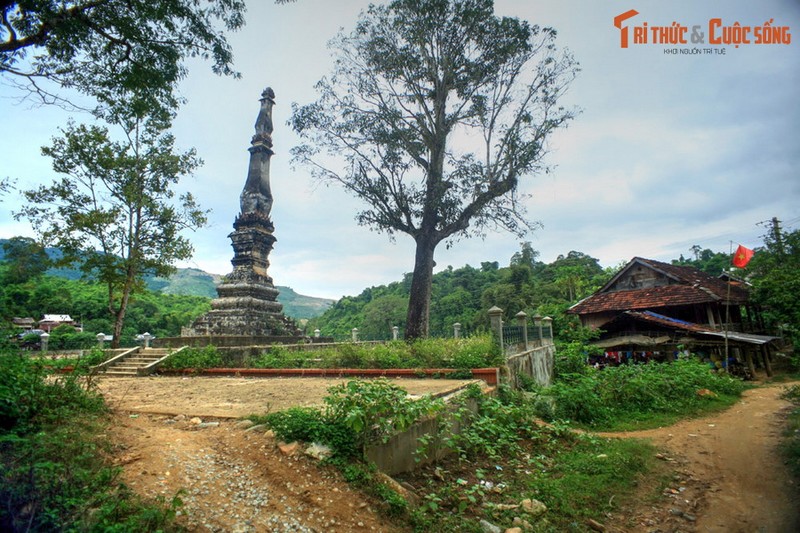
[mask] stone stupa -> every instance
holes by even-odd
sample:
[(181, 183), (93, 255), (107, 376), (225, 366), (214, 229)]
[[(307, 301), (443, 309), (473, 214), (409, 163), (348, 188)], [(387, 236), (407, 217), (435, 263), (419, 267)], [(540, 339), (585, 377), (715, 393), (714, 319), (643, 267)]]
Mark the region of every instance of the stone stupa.
[(270, 214), (273, 201), (270, 185), (270, 158), (274, 153), (272, 149), (272, 111), (275, 95), (270, 87), (263, 91), (260, 99), (261, 105), (255, 125), (255, 133), (251, 141), (248, 174), (240, 199), (241, 210), (233, 223), (234, 231), (229, 235), (235, 255), (232, 260), (233, 272), (226, 276), (217, 289), (218, 297), (211, 302), (212, 310), (200, 317), (188, 328), (184, 328), (181, 336), (253, 336), (294, 335), (298, 333), (295, 324), (282, 313), (282, 305), (277, 301), (278, 291), (268, 273), (269, 255), (276, 240)]

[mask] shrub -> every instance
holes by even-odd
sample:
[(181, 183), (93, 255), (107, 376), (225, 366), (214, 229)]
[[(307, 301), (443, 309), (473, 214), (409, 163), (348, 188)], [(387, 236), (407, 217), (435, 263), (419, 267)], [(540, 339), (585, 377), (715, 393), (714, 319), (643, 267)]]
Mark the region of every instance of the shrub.
[(362, 448), (371, 442), (386, 441), (395, 431), (402, 431), (421, 418), (443, 408), (443, 402), (426, 396), (417, 400), (409, 399), (406, 391), (383, 378), (371, 380), (353, 380), (341, 385), (330, 387), (324, 400), (326, 405), (326, 417), (330, 420), (350, 428), (357, 437), (357, 443)]
[(222, 358), (216, 347), (211, 345), (201, 348), (188, 348), (176, 353), (165, 360), (162, 365), (163, 368), (172, 369), (189, 369), (200, 370), (210, 368), (219, 368), (222, 364)]

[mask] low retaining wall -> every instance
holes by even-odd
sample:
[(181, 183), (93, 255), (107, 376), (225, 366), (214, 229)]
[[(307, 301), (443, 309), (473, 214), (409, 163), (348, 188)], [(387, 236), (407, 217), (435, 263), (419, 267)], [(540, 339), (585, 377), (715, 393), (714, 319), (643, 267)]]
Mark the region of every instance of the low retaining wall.
[(519, 376), (523, 375), (534, 380), (539, 386), (549, 386), (552, 382), (554, 367), (555, 351), (555, 345), (551, 344), (544, 345), (546, 346), (537, 347), (519, 354), (508, 357), (506, 361), (506, 365), (509, 370), (509, 377), (510, 385), (514, 388), (519, 388), (522, 384)]
[[(461, 432), (470, 422), (469, 417), (457, 417), (456, 413), (462, 406), (451, 406), (447, 411), (435, 417), (418, 422), (405, 431), (394, 435), (386, 443), (376, 444), (368, 447), (365, 452), (366, 458), (375, 464), (380, 471), (390, 476), (414, 470), (419, 467), (436, 461), (453, 452), (446, 444), (446, 439)], [(478, 412), (478, 403), (475, 398), (471, 398), (466, 401), (464, 407), (474, 414)], [(423, 446), (420, 442), (421, 437), (427, 439), (427, 443)]]

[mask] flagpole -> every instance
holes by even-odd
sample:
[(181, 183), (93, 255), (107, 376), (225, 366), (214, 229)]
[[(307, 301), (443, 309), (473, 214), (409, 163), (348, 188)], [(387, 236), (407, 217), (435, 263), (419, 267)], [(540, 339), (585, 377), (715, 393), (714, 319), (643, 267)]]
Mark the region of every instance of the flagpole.
[[(729, 373), (728, 366), (729, 361), (728, 356), (729, 352), (728, 333), (730, 314), (730, 299), (731, 283), (732, 267), (729, 267), (728, 271), (727, 282), (726, 311), (726, 317), (724, 327), (724, 362), (723, 367), (727, 373)], [(730, 241), (730, 247), (731, 263), (733, 263), (732, 241)]]

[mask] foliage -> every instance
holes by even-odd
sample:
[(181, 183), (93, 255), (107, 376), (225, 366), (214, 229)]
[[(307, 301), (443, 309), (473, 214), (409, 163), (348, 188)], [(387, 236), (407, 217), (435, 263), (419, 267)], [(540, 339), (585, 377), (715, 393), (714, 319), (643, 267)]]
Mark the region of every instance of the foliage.
[(49, 350), (63, 350), (86, 349), (92, 348), (97, 344), (96, 335), (91, 333), (78, 331), (72, 326), (64, 324), (52, 330), (49, 337), (48, 346)]
[[(479, 332), (488, 330), (488, 309), (496, 305), (504, 310), (504, 320), (510, 322), (519, 311), (524, 311), (531, 318), (536, 315), (553, 317), (553, 326), (556, 337), (566, 341), (587, 339), (586, 333), (579, 325), (577, 317), (565, 314), (566, 309), (576, 302), (568, 297), (584, 298), (600, 287), (615, 273), (614, 269), (602, 269), (596, 259), (579, 252), (572, 251), (548, 264), (535, 261), (539, 254), (526, 243), (522, 243), (522, 249), (512, 256), (508, 267), (500, 267), (496, 262), (484, 262), (479, 269), (467, 265), (456, 270), (450, 266), (433, 275), (430, 312), (430, 336), (447, 337), (453, 336), (453, 324), (457, 322), (462, 325), (462, 332)], [(323, 335), (343, 339), (349, 338), (353, 327), (359, 328), (359, 337), (364, 340), (385, 339), (390, 335), (390, 328), (384, 326), (380, 332), (368, 328), (367, 307), (378, 300), (381, 306), (394, 301), (392, 312), (395, 317), (400, 316), (406, 307), (410, 292), (411, 276), (407, 274), (402, 281), (365, 289), (359, 296), (344, 297), (333, 305), (320, 317), (309, 321), (308, 330), (318, 328)], [(399, 319), (395, 325), (402, 327), (405, 321)]]
[(326, 418), (350, 428), (356, 436), (356, 441), (362, 449), (370, 443), (387, 441), (394, 433), (405, 430), (422, 417), (427, 416), (443, 408), (443, 402), (427, 396), (415, 400), (409, 399), (405, 390), (383, 378), (369, 380), (354, 380), (328, 388), (328, 395), (324, 398)]
[(213, 69), (217, 74), (238, 75), (231, 69), (232, 52), (219, 26), (232, 32), (244, 24), (245, 3), (239, 0), (214, 0), (204, 5), (190, 0), (164, 0), (156, 3), (146, 0), (72, 0), (61, 2), (3, 1), (0, 31), (0, 75), (48, 103), (66, 103), (64, 93), (49, 88), (48, 81), (66, 89), (75, 89), (104, 103), (116, 100), (121, 92), (133, 91), (148, 96), (141, 101), (144, 108), (153, 109), (163, 105), (171, 108), (178, 97), (175, 93), (178, 84), (186, 75), (185, 58), (198, 57), (213, 60)]
[[(670, 363), (654, 363), (608, 367), (601, 370), (587, 367), (583, 372), (561, 374), (558, 381), (540, 394), (554, 400), (555, 406), (553, 413), (541, 412), (550, 419), (564, 419), (591, 426), (613, 427), (625, 423), (634, 426), (661, 415), (683, 416), (718, 406), (726, 405), (739, 396), (746, 386), (741, 381), (724, 374), (712, 373), (707, 365), (693, 359), (681, 359)], [(714, 395), (699, 395), (698, 390), (707, 389)]]
[(79, 263), (85, 275), (93, 275), (106, 286), (108, 311), (114, 318), (114, 346), (118, 346), (130, 297), (142, 288), (144, 274), (166, 275), (174, 271), (174, 262), (191, 256), (192, 248), (188, 240), (179, 234), (182, 230), (199, 228), (206, 223), (205, 212), (198, 208), (191, 194), (183, 194), (176, 206), (173, 189), (181, 177), (190, 174), (200, 163), (193, 150), (183, 154), (174, 154), (174, 138), (166, 132), (170, 121), (157, 117), (143, 117), (122, 104), (115, 112), (115, 121), (120, 125), (125, 137), (123, 142), (113, 142), (106, 127), (69, 124), (62, 137), (54, 139), (52, 146), (43, 148), (43, 154), (53, 159), (53, 169), (63, 176), (51, 184), (23, 193), (28, 203), (15, 214), (16, 218), (27, 218), (40, 237), (54, 241), (62, 253), (61, 264)]
[(201, 348), (190, 347), (182, 350), (170, 356), (162, 363), (162, 367), (166, 369), (187, 369), (200, 370), (210, 368), (218, 368), (222, 366), (222, 358), (216, 347), (212, 345)]
[(422, 339), (409, 343), (402, 341), (391, 341), (384, 344), (339, 344), (334, 347), (304, 351), (289, 350), (279, 346), (273, 346), (250, 363), (253, 367), (260, 368), (437, 368), (472, 369), (498, 366), (502, 361), (498, 348), (489, 334), (457, 339)]
[(361, 450), (357, 443), (357, 436), (353, 429), (341, 422), (333, 419), (320, 409), (308, 407), (295, 407), (275, 413), (270, 413), (263, 417), (263, 422), (274, 431), (277, 437), (286, 442), (296, 441), (321, 443), (331, 447), (336, 457), (345, 458), (356, 457)]
[(104, 435), (106, 408), (99, 394), (87, 388), (81, 373), (75, 373), (54, 377), (48, 376), (44, 362), (32, 360), (7, 349), (0, 353), (0, 493), (0, 529), (8, 531), (108, 531), (175, 530), (172, 520), (181, 501), (175, 498), (170, 502), (146, 502), (135, 495), (117, 480), (119, 470), (108, 463), (109, 444)]
[(49, 258), (44, 248), (34, 240), (26, 237), (14, 237), (3, 242), (2, 246), (4, 254), (5, 268), (0, 279), (5, 284), (19, 284), (38, 277), (46, 271), (49, 265)]
[(763, 237), (765, 246), (757, 248), (754, 256), (744, 271), (754, 287), (753, 297), (762, 307), (765, 320), (773, 333), (783, 336), (793, 349), (793, 365), (800, 370), (800, 230), (787, 231), (781, 228), (778, 219), (773, 219), (768, 227), (768, 233)]
[[(307, 144), (293, 149), (295, 161), (307, 165), (318, 178), (337, 183), (363, 200), (368, 206), (356, 216), (359, 223), (390, 234), (403, 233), (415, 239), (416, 249), (405, 334), (410, 339), (428, 336), (434, 250), (443, 240), (449, 244), (472, 235), (485, 236), (488, 229), (499, 226), (521, 236), (536, 225), (527, 220), (518, 186), (524, 177), (548, 171), (544, 161), (548, 138), (572, 119), (575, 113), (557, 104), (578, 70), (571, 56), (556, 52), (554, 30), (531, 25), (516, 18), (494, 16), (493, 0), (396, 0), (384, 5), (371, 5), (360, 18), (353, 33), (339, 35), (330, 46), (338, 54), (333, 75), (318, 82), (319, 101), (302, 107), (294, 106), (291, 124)], [(333, 167), (328, 156), (344, 160), (344, 169)], [(463, 137), (471, 140), (469, 149), (455, 140)]]
[(521, 516), (535, 523), (535, 518), (526, 516), (522, 507), (509, 509), (508, 505), (534, 498), (544, 502), (548, 509), (545, 519), (533, 524), (534, 531), (566, 531), (575, 529), (575, 524), (590, 518), (599, 519), (605, 512), (615, 509), (614, 504), (634, 494), (637, 476), (651, 468), (652, 445), (630, 439), (607, 439), (574, 433), (557, 424), (547, 427), (535, 425), (532, 404), (527, 396), (502, 391), (498, 398), (481, 398), (479, 412), (463, 434), (453, 440), (459, 455), (401, 476), (417, 488), (423, 503), (410, 515), (416, 531), (483, 531), (479, 523), (482, 518), (505, 529), (511, 527), (513, 518)]
[(781, 396), (782, 398), (792, 402), (794, 404), (792, 410), (789, 415), (788, 420), (784, 434), (784, 439), (782, 445), (782, 449), (788, 464), (796, 479), (800, 479), (800, 385), (794, 385), (786, 387)]
[[(15, 316), (40, 318), (45, 314), (69, 314), (75, 319), (81, 321), (85, 332), (84, 336), (90, 336), (94, 340), (88, 345), (75, 346), (87, 348), (96, 343), (96, 333), (110, 333), (113, 323), (107, 309), (107, 289), (100, 284), (89, 280), (80, 281), (46, 275), (17, 284), (0, 284), (0, 319), (9, 320)], [(148, 332), (158, 337), (180, 335), (181, 328), (209, 309), (209, 300), (203, 297), (161, 294), (145, 291), (137, 294), (128, 307), (124, 329), (120, 340), (122, 345), (132, 345), (137, 334)], [(54, 346), (52, 336), (49, 345)]]
[(718, 276), (725, 271), (730, 269), (731, 263), (731, 259), (730, 254), (721, 252), (714, 252), (709, 249), (701, 249), (699, 245), (695, 245), (690, 248), (695, 258), (686, 259), (682, 254), (678, 260), (673, 260), (671, 263), (675, 265), (686, 266), (691, 266), (713, 276)]

